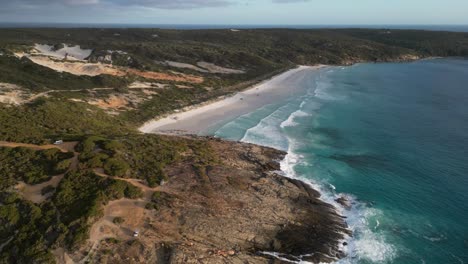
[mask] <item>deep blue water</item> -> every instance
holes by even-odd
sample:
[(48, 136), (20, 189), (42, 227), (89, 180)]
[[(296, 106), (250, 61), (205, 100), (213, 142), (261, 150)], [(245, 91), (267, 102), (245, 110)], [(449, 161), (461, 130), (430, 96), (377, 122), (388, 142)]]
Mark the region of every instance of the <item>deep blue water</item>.
[(468, 60), (438, 59), (409, 63), (361, 64), (349, 67), (330, 67), (304, 80), (304, 94), (286, 99), (273, 105), (269, 105), (231, 121), (214, 133), (219, 137), (256, 143), (288, 150), (288, 155), (281, 165), (289, 177), (299, 177), (311, 183), (323, 193), (323, 199), (333, 203), (337, 197), (345, 195), (354, 203), (351, 210), (339, 209), (341, 213), (348, 217), (348, 223), (355, 233), (346, 249), (349, 256), (340, 263), (431, 263), (435, 264), (454, 263), (468, 263)]
[(24, 23), (4, 22), (0, 22), (0, 28), (151, 28), (174, 29), (188, 30), (195, 29), (226, 29), (237, 28), (241, 29), (262, 28), (283, 28), (306, 29), (333, 28), (375, 28), (379, 29), (383, 28), (388, 29), (413, 29), (437, 31), (445, 31), (468, 32), (468, 25), (373, 25), (359, 24), (337, 25), (284, 25), (278, 24), (274, 25), (264, 24), (130, 24), (108, 23)]

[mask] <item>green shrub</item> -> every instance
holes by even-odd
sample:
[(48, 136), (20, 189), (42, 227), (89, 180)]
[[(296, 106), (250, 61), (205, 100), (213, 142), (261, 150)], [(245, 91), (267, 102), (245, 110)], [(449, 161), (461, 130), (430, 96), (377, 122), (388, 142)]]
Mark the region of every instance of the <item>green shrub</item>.
[(109, 158), (105, 163), (103, 168), (104, 168), (105, 173), (112, 176), (125, 176), (129, 170), (129, 165), (124, 161), (120, 159), (116, 158)]
[(54, 170), (56, 174), (58, 174), (66, 172), (69, 168), (71, 164), (71, 160), (69, 159), (58, 162), (54, 167)]
[(113, 219), (113, 223), (116, 224), (122, 224), (124, 221), (125, 220), (121, 217), (116, 217)]

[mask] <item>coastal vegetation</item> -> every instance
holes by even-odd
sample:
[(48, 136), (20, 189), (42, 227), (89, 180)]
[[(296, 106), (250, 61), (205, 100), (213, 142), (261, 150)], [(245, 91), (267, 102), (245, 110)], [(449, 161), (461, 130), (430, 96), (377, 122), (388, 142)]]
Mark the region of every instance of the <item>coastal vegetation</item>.
[[(58, 144), (56, 148), (42, 149), (27, 147), (0, 147), (0, 263), (54, 263), (53, 249), (77, 250), (89, 239), (91, 227), (103, 217), (105, 208), (115, 201), (131, 201), (132, 213), (144, 210), (158, 211), (181, 205), (183, 197), (191, 210), (182, 212), (200, 221), (224, 211), (228, 203), (232, 212), (263, 200), (276, 205), (277, 195), (262, 183), (267, 181), (281, 193), (291, 195), (285, 186), (298, 186), (302, 204), (314, 199), (303, 185), (278, 178), (258, 180), (266, 175), (265, 168), (278, 169), (255, 155), (269, 160), (278, 158), (283, 154), (267, 149), (259, 149), (246, 145), (236, 145), (198, 138), (139, 134), (136, 128), (149, 119), (195, 104), (233, 93), (299, 64), (322, 64), (347, 65), (358, 62), (378, 62), (403, 61), (435, 56), (468, 56), (468, 33), (372, 29), (308, 30), (264, 29), (234, 31), (224, 30), (101, 29), (0, 29), (0, 141), (44, 145), (60, 140), (77, 145), (66, 151)], [(99, 74), (95, 76), (58, 71), (34, 62), (34, 44), (51, 44), (56, 51), (64, 47), (63, 43), (93, 50), (86, 62), (93, 66), (105, 64), (121, 72), (117, 74)], [(43, 202), (33, 202), (18, 185), (20, 181), (29, 186), (46, 185), (38, 191)], [(160, 216), (184, 224), (191, 219), (167, 212)], [(229, 193), (219, 205), (216, 200), (225, 188), (247, 199), (239, 200)], [(174, 175), (183, 175), (171, 193), (164, 189)], [(128, 225), (123, 216), (112, 216), (113, 225)], [(121, 244), (117, 238), (105, 238), (111, 244)], [(61, 178), (55, 185), (49, 182), (59, 174)], [(341, 237), (326, 229), (327, 237)], [(202, 207), (206, 215), (195, 215)], [(249, 245), (249, 253), (260, 245)], [(233, 215), (224, 218), (228, 226)], [(259, 197), (251, 197), (244, 193), (253, 192)], [(160, 250), (166, 255), (168, 244)], [(31, 52), (26, 57), (17, 54)], [(78, 60), (66, 63), (86, 63)], [(194, 192), (193, 197), (183, 193)], [(308, 212), (307, 217), (318, 215)], [(317, 205), (327, 206), (314, 200)]]
[[(154, 187), (168, 180), (165, 170), (165, 166), (182, 160), (192, 163), (207, 164), (214, 159), (213, 153), (206, 151), (206, 146), (193, 139), (177, 139), (155, 135), (145, 136), (134, 134), (130, 137), (84, 136), (75, 148), (78, 158), (78, 163), (74, 168), (69, 160), (75, 156), (73, 152), (63, 152), (56, 148), (41, 150), (35, 150), (25, 147), (18, 148), (4, 147), (0, 148), (0, 202), (1, 206), (0, 211), (0, 242), (7, 244), (0, 255), (0, 263), (8, 263), (13, 261), (47, 263), (54, 262), (50, 249), (59, 247), (67, 249), (77, 248), (88, 239), (90, 227), (103, 215), (103, 207), (111, 201), (124, 198), (131, 199), (140, 199), (144, 193), (141, 189), (119, 178), (141, 179), (150, 187)], [(32, 185), (47, 182), (51, 177), (62, 173), (66, 173), (56, 188), (47, 184), (40, 193), (49, 197), (46, 201), (36, 204), (26, 199), (12, 187), (20, 180)], [(160, 204), (168, 203), (169, 195), (159, 192), (154, 192), (146, 207), (148, 209), (157, 209)], [(117, 224), (123, 223), (123, 219), (117, 218), (113, 221)], [(105, 176), (99, 175), (96, 170), (102, 170)]]
[[(468, 33), (383, 29), (249, 29), (237, 31), (223, 30), (175, 30), (153, 29), (0, 29), (0, 49), (6, 51), (0, 58), (0, 83), (8, 83), (17, 85), (33, 93), (55, 90), (66, 91), (47, 94), (49, 97), (80, 100), (87, 102), (98, 99), (108, 102), (110, 96), (131, 97), (123, 108), (118, 106), (119, 119), (134, 126), (141, 124), (153, 117), (224, 95), (236, 92), (252, 84), (298, 64), (311, 65), (319, 64), (346, 65), (359, 62), (380, 62), (413, 60), (419, 58), (442, 56), (468, 56)], [(100, 63), (128, 73), (125, 77), (121, 75), (101, 74), (96, 76), (76, 75), (64, 71), (60, 72), (37, 64), (31, 60), (35, 55), (19, 57), (14, 55), (29, 52), (37, 43), (50, 45), (60, 48), (62, 43), (69, 45), (78, 45), (84, 49), (91, 49), (93, 53), (86, 59), (90, 63)], [(136, 90), (127, 88), (135, 81), (144, 82), (165, 87), (157, 89), (147, 89), (133, 99)], [(229, 74), (209, 71), (206, 64), (243, 71), (241, 74)], [(192, 76), (178, 81), (170, 80), (169, 76)], [(155, 82), (154, 73), (169, 75)], [(203, 78), (202, 83), (191, 83), (192, 77)], [(90, 92), (97, 88), (112, 88), (116, 90)], [(68, 61), (72, 64), (80, 64), (80, 61)], [(83, 89), (82, 93), (75, 90)]]
[(59, 138), (71, 140), (89, 134), (100, 134), (104, 135), (113, 134), (113, 135), (124, 134), (134, 131), (128, 124), (109, 115), (100, 109), (90, 105), (79, 102), (66, 101), (57, 99), (47, 99), (41, 98), (33, 102), (16, 107), (0, 104), (0, 140), (16, 142), (41, 143), (50, 143)]
[(0, 189), (5, 189), (13, 185), (18, 181), (22, 181), (28, 184), (37, 184), (49, 180), (51, 176), (57, 175), (65, 172), (69, 167), (70, 161), (69, 159), (73, 157), (73, 153), (65, 153), (61, 152), (57, 149), (51, 149), (39, 151), (35, 151), (30, 149), (18, 147), (19, 148), (0, 148), (0, 176)]

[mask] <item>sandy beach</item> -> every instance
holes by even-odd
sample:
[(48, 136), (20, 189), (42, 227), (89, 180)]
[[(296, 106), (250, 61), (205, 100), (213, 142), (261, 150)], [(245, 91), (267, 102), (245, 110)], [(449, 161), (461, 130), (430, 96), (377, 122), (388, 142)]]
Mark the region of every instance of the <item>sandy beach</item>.
[(172, 133), (199, 134), (204, 131), (221, 123), (232, 119), (266, 105), (271, 104), (282, 98), (292, 96), (300, 90), (295, 83), (300, 82), (309, 72), (325, 67), (323, 64), (316, 66), (300, 66), (275, 76), (272, 78), (229, 97), (221, 98), (214, 101), (177, 110), (174, 113), (162, 118), (149, 121), (144, 124), (139, 130), (144, 133)]

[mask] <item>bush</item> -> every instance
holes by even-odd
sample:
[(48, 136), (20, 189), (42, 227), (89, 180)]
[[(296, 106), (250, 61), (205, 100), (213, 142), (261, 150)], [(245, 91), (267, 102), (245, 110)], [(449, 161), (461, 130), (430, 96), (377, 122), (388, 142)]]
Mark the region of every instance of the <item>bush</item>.
[(106, 174), (113, 176), (125, 176), (129, 170), (129, 165), (124, 161), (120, 159), (116, 158), (110, 158), (105, 162), (104, 166), (104, 170)]
[(113, 223), (116, 224), (122, 224), (124, 221), (125, 220), (121, 217), (116, 217), (113, 219)]
[(18, 181), (21, 180), (29, 184), (37, 184), (49, 180), (51, 176), (62, 173), (68, 168), (70, 160), (69, 159), (71, 153), (62, 153), (56, 149), (42, 150), (37, 151), (25, 148), (0, 148), (0, 159), (1, 163), (0, 170), (0, 189), (6, 188), (13, 185)]
[(60, 174), (66, 172), (69, 168), (71, 164), (71, 160), (69, 159), (58, 162), (55, 166), (54, 169), (54, 170), (56, 174)]

